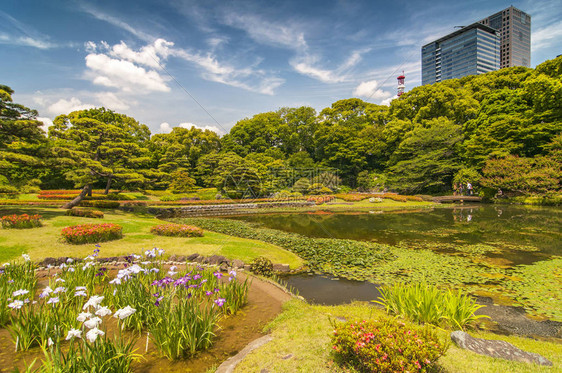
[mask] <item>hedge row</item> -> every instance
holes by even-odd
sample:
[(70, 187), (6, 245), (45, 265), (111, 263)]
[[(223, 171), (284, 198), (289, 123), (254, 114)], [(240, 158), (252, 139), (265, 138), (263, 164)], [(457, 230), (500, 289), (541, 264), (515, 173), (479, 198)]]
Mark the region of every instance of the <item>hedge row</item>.
[(186, 218), (174, 220), (178, 222), (197, 226), (203, 229), (239, 237), (259, 240), (279, 246), (295, 253), (307, 261), (311, 269), (344, 277), (353, 278), (357, 267), (368, 271), (375, 268), (377, 262), (396, 259), (387, 246), (375, 243), (350, 240), (322, 238), (311, 238), (294, 233), (259, 227), (254, 224), (233, 220), (210, 218)]

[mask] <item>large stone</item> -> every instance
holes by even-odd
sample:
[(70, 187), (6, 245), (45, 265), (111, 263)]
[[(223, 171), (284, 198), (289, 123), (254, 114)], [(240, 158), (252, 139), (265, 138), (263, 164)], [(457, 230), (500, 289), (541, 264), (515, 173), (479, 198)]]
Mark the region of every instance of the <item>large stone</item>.
[(199, 257), (199, 254), (195, 253), (193, 254), (192, 254), (188, 256), (187, 255), (186, 261), (188, 262), (192, 262), (197, 258)]
[(273, 264), (273, 269), (274, 271), (283, 273), (290, 272), (290, 268), (288, 264)]
[(232, 262), (232, 266), (235, 268), (243, 268), (245, 264), (242, 260), (234, 259)]
[(213, 255), (205, 259), (204, 263), (214, 265), (219, 265), (223, 263), (228, 263), (228, 259), (226, 257), (218, 255)]
[(451, 339), (461, 348), (480, 354), (496, 358), (500, 358), (513, 361), (532, 363), (549, 366), (554, 365), (549, 360), (538, 354), (524, 351), (505, 341), (489, 340), (471, 337), (468, 333), (461, 331), (455, 331), (451, 333)]

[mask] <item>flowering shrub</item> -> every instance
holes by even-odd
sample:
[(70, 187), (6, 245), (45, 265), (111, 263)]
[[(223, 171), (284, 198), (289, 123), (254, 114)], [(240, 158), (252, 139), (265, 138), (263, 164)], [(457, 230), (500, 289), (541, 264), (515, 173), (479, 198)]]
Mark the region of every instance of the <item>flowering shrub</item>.
[(347, 194), (336, 194), (336, 197), (345, 201), (350, 202), (358, 202), (370, 198), (380, 198), (389, 199), (400, 202), (413, 201), (419, 202), (423, 202), (423, 199), (417, 196), (407, 196), (399, 195), (394, 193), (372, 194), (358, 194), (351, 193)]
[(311, 196), (307, 198), (307, 202), (314, 202), (318, 205), (320, 205), (324, 203), (331, 202), (335, 197), (331, 195), (325, 195), (323, 196)]
[(61, 233), (68, 243), (77, 244), (94, 243), (108, 241), (122, 238), (122, 227), (116, 224), (108, 223), (103, 224), (86, 224), (67, 227), (63, 229)]
[(363, 372), (418, 372), (425, 371), (435, 363), (439, 357), (444, 354), (448, 346), (441, 343), (436, 334), (428, 328), (410, 327), (403, 323), (392, 320), (362, 320), (364, 321), (348, 322), (336, 325), (332, 339), (333, 349), (337, 360), (343, 365), (349, 365)]
[(94, 218), (104, 218), (104, 213), (101, 211), (97, 210), (93, 210), (76, 208), (72, 208), (72, 209), (66, 211), (66, 215), (69, 216), (87, 217)]
[(151, 229), (151, 233), (158, 235), (168, 236), (189, 237), (203, 237), (203, 230), (197, 227), (183, 224), (163, 224), (161, 225), (153, 226)]
[(38, 227), (42, 226), (41, 220), (41, 215), (31, 215), (25, 214), (19, 215), (13, 214), (15, 215), (11, 215), (3, 216), (1, 219), (2, 224), (2, 228), (9, 228), (22, 229)]

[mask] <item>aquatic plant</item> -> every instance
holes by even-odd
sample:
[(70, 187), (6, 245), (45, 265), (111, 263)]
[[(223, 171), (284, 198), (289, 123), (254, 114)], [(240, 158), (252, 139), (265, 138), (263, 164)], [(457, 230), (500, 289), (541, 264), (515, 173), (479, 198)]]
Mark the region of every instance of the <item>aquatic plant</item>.
[(460, 291), (455, 292), (450, 290), (442, 291), (435, 286), (424, 283), (409, 284), (397, 283), (392, 286), (382, 287), (380, 290), (382, 296), (375, 302), (381, 304), (388, 313), (404, 317), (419, 323), (427, 323), (437, 325), (445, 323), (454, 328), (458, 328), (462, 329), (471, 322), (487, 316), (474, 314), (476, 311), (485, 306), (477, 305), (475, 300)]
[(435, 366), (436, 361), (444, 354), (449, 346), (440, 341), (436, 333), (427, 327), (423, 328), (410, 326), (395, 320), (384, 319), (380, 320), (371, 320), (353, 321), (335, 324), (332, 339), (333, 351), (337, 361), (344, 367), (363, 372), (399, 372), (427, 371), (430, 367)]

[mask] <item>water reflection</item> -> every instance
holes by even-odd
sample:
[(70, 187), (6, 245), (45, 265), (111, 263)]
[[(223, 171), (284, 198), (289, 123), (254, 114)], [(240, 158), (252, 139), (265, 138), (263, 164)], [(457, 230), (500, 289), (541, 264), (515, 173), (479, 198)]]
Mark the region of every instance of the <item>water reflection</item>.
[(534, 251), (547, 256), (562, 254), (562, 236), (561, 232), (562, 222), (562, 209), (550, 207), (543, 208), (503, 205), (466, 205), (413, 211), (409, 210), (388, 211), (338, 212), (267, 214), (237, 216), (232, 218), (257, 223), (266, 227), (297, 233), (311, 237), (318, 237), (363, 240), (373, 241), (393, 245), (421, 245), (440, 244), (461, 245), (488, 244), (503, 248), (507, 248), (511, 251), (521, 249), (526, 252)]

